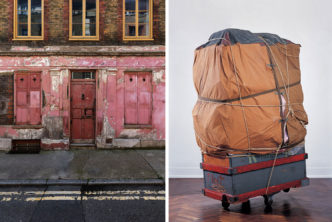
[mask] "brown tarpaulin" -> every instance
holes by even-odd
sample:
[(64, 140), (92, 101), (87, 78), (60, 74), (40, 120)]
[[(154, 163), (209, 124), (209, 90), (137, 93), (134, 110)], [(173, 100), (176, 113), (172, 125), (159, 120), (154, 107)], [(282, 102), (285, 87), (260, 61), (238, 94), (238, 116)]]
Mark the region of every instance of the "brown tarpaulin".
[[(305, 126), (308, 122), (307, 116), (303, 106), (303, 95), (302, 91), (299, 61), (300, 45), (289, 42), (285, 44), (277, 43), (269, 45), (265, 41), (260, 43), (242, 44), (238, 42), (234, 44), (216, 44), (198, 48), (195, 52), (195, 59), (193, 69), (193, 79), (199, 98), (192, 112), (197, 142), (203, 152), (214, 153), (219, 148), (229, 153), (250, 152), (255, 153), (269, 153), (281, 146), (286, 147), (291, 147), (303, 141), (306, 134)], [(283, 98), (285, 102), (285, 112), (281, 111)]]

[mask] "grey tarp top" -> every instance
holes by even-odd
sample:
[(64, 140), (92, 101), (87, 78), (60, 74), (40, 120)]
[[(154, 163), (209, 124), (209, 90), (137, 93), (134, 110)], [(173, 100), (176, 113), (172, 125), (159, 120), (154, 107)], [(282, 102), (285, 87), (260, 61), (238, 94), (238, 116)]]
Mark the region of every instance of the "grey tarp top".
[(253, 33), (249, 31), (245, 30), (237, 29), (228, 28), (230, 29), (226, 29), (213, 33), (210, 37), (208, 42), (204, 44), (197, 48), (197, 49), (202, 48), (204, 48), (208, 46), (217, 44), (218, 45), (222, 43), (222, 44), (227, 45), (231, 44), (232, 45), (238, 43), (243, 44), (260, 43), (264, 43), (264, 41), (260, 38), (262, 38), (270, 45), (272, 45), (278, 43), (284, 44), (293, 43), (288, 40), (282, 38), (277, 35), (268, 33)]

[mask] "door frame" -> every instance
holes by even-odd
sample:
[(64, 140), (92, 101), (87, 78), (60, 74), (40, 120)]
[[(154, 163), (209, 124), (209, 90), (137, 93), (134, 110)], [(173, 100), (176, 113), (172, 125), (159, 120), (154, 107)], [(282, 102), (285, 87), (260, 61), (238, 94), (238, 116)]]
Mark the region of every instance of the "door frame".
[(71, 122), (72, 118), (71, 113), (72, 103), (71, 92), (72, 76), (72, 72), (82, 72), (87, 71), (85, 72), (90, 72), (94, 71), (95, 73), (95, 82), (94, 80), (95, 88), (95, 97), (96, 101), (94, 113), (95, 113), (94, 124), (94, 136), (95, 134), (94, 143), (90, 144), (92, 145), (96, 145), (97, 122), (97, 116), (98, 92), (98, 84), (97, 84), (99, 81), (99, 74), (98, 70), (94, 69), (70, 69), (69, 72), (69, 79), (68, 77), (69, 83), (69, 91), (68, 89), (69, 97), (69, 144), (72, 144), (72, 134), (71, 127), (72, 123)]

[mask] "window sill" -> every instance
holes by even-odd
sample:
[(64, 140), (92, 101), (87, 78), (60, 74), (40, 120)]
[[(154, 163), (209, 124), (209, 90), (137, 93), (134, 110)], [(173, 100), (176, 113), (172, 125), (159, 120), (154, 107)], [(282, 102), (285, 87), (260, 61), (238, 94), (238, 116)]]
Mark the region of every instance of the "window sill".
[(141, 125), (129, 124), (125, 124), (124, 127), (126, 129), (152, 129), (152, 125)]
[(136, 37), (138, 38), (123, 38), (123, 41), (152, 41), (155, 39), (151, 38), (142, 38)]
[(85, 38), (81, 37), (83, 38), (69, 38), (69, 41), (99, 41), (99, 38)]
[(16, 41), (42, 41), (45, 39), (43, 38), (14, 38), (11, 40)]
[(40, 129), (44, 127), (41, 125), (12, 125), (12, 128), (15, 129)]

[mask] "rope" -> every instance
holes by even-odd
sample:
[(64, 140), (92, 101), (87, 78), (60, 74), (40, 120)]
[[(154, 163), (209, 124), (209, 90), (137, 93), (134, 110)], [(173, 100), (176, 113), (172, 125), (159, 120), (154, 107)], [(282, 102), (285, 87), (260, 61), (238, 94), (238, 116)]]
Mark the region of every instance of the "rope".
[(247, 136), (248, 146), (249, 152), (251, 147), (250, 140), (249, 131), (246, 117), (242, 101), (241, 88), (240, 90), (239, 79), (238, 74), (236, 68), (235, 60), (233, 54), (232, 47), (230, 44), (230, 49), (232, 57), (234, 71), (235, 77), (236, 75), (236, 80), (239, 94), (241, 109), (242, 109), (242, 113), (245, 125), (246, 132)]
[[(256, 151), (274, 151), (278, 149), (278, 147), (272, 148), (266, 148), (268, 147), (260, 148), (250, 148), (250, 150), (248, 149), (230, 148), (220, 147), (212, 145), (211, 145), (207, 143), (195, 132), (196, 137), (206, 146), (215, 149), (225, 151), (237, 151), (241, 152)], [(205, 154), (207, 153), (204, 151), (205, 152), (201, 151)]]
[(277, 148), (276, 153), (274, 159), (274, 160), (271, 170), (268, 181), (266, 189), (266, 195), (268, 194), (268, 190), (270, 185), (271, 180), (275, 166), (276, 161), (278, 153), (282, 145), (281, 145)]
[[(287, 105), (289, 104), (284, 105), (250, 105), (242, 104), (242, 105), (240, 104), (226, 103), (215, 101), (210, 101), (198, 98), (197, 100), (201, 102), (212, 103), (225, 105), (234, 106), (251, 107), (276, 107), (289, 106)], [(290, 104), (288, 105), (300, 105), (304, 103), (292, 103)]]
[[(288, 85), (288, 87), (286, 87), (286, 84), (284, 80), (283, 74), (278, 64), (276, 59), (275, 58), (272, 50), (268, 44), (265, 40), (264, 38), (260, 37), (265, 43), (265, 44), (270, 52), (273, 59), (278, 69), (279, 73), (280, 77), (281, 75), (282, 82), (284, 86), (285, 92), (287, 99), (289, 108), (288, 109), (288, 113), (286, 114), (287, 118), (290, 112), (293, 114), (294, 111), (290, 105), (289, 87), (289, 84)], [(287, 54), (286, 55), (286, 61), (287, 61), (286, 65), (288, 82), (289, 83), (289, 78), (288, 67), (288, 63)], [(287, 52), (287, 45), (286, 47), (286, 52)]]
[[(288, 86), (285, 90), (286, 95), (288, 104), (287, 104), (284, 106), (288, 105), (288, 111), (286, 115), (285, 119), (287, 119), (290, 113), (294, 114), (294, 112), (291, 106), (289, 92), (289, 81), (288, 62), (287, 49), (287, 45), (286, 43), (284, 50), (285, 48), (285, 52), (286, 70), (287, 76)], [(268, 192), (271, 180), (275, 166), (276, 161), (278, 153), (283, 143), (281, 143), (277, 150), (275, 155), (274, 160), (269, 177), (266, 189), (266, 193), (264, 194), (268, 195)], [(266, 39), (261, 38), (265, 43), (265, 44), (270, 52), (271, 55), (277, 67), (283, 83), (284, 87), (286, 86), (284, 79), (283, 74), (274, 56), (273, 52), (270, 47), (265, 40)], [(286, 124), (284, 124), (283, 131), (284, 134), (286, 130)]]

